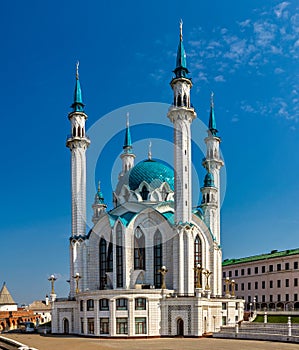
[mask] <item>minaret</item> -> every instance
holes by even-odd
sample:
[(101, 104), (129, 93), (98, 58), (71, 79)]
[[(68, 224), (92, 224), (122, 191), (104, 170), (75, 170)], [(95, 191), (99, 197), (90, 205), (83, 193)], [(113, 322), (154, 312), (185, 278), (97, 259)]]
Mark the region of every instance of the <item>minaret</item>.
[(104, 213), (107, 207), (107, 205), (105, 204), (103, 195), (101, 191), (100, 184), (100, 180), (98, 183), (98, 187), (97, 192), (95, 196), (94, 204), (92, 206), (94, 213), (92, 220), (95, 225), (100, 218), (102, 213)]
[(91, 141), (85, 136), (85, 121), (87, 120), (87, 116), (84, 112), (84, 105), (82, 101), (82, 96), (78, 70), (79, 66), (79, 61), (76, 66), (76, 83), (74, 95), (74, 101), (71, 107), (73, 111), (69, 113), (68, 117), (71, 123), (71, 135), (67, 138), (66, 146), (71, 150), (71, 177), (72, 199), (72, 236), (84, 236), (86, 232), (86, 151)]
[(126, 129), (125, 136), (124, 144), (123, 148), (123, 152), (120, 157), (122, 160), (122, 170), (120, 174), (119, 175), (119, 179), (123, 176), (133, 167), (134, 167), (134, 160), (136, 156), (133, 154), (132, 150), (132, 146), (130, 130), (129, 121), (129, 113), (127, 113)]
[(71, 135), (69, 135), (67, 140), (66, 145), (71, 151), (71, 181), (72, 203), (72, 220), (71, 241), (70, 252), (71, 258), (70, 265), (70, 283), (71, 289), (70, 296), (73, 297), (75, 292), (75, 282), (73, 277), (78, 273), (82, 278), (80, 282), (80, 289), (84, 291), (86, 282), (85, 278), (87, 274), (86, 267), (84, 264), (84, 256), (86, 253), (84, 242), (86, 231), (86, 151), (91, 141), (85, 136), (85, 123), (87, 119), (87, 116), (84, 112), (84, 105), (82, 101), (82, 96), (78, 70), (79, 68), (79, 61), (76, 66), (76, 83), (74, 95), (74, 101), (70, 108), (74, 109), (68, 115), (71, 125)]
[(182, 25), (182, 20), (180, 23), (180, 39), (178, 47), (176, 62), (176, 67), (174, 71), (175, 75), (170, 84), (173, 90), (174, 96), (173, 104), (168, 111), (168, 117), (174, 125), (174, 159), (175, 181), (175, 223), (185, 223), (191, 221), (192, 209), (192, 200), (191, 196), (192, 192), (191, 173), (191, 131), (190, 127), (192, 122), (196, 117), (196, 114), (190, 102), (190, 90), (192, 87), (191, 79), (187, 77), (189, 72), (186, 65), (186, 55), (183, 44)]
[(214, 182), (215, 187), (217, 190), (217, 199), (216, 197), (217, 206), (214, 227), (214, 231), (212, 232), (215, 237), (218, 244), (220, 244), (220, 182), (220, 170), (224, 163), (220, 157), (219, 147), (221, 140), (219, 136), (217, 135), (218, 131), (216, 127), (216, 121), (214, 111), (214, 95), (212, 92), (211, 96), (210, 109), (209, 124), (208, 135), (205, 139), (207, 150), (206, 158), (203, 161), (203, 165), (208, 173), (212, 174)]

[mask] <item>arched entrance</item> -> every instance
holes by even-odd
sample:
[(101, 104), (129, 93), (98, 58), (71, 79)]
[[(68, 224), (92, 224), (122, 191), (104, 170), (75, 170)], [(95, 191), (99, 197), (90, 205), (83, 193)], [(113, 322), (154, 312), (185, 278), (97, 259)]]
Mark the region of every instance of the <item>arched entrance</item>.
[(184, 336), (184, 322), (180, 317), (177, 321), (177, 336)]
[(63, 323), (63, 333), (65, 334), (69, 334), (69, 322), (67, 318), (64, 318)]

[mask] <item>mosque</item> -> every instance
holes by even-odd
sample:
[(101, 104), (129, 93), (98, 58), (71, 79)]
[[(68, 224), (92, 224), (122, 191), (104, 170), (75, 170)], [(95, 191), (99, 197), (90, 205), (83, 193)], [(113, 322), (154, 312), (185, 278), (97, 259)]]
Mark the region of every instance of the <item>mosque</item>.
[(232, 324), (243, 319), (244, 300), (235, 298), (233, 292), (222, 297), (222, 254), (220, 242), (220, 171), (224, 163), (220, 156), (219, 146), (221, 141), (216, 126), (213, 97), (210, 108), (209, 125), (206, 139), (206, 155), (202, 163), (206, 171), (201, 189), (202, 199), (201, 204), (195, 211), (192, 207), (191, 150), (191, 124), (197, 116), (191, 101), (190, 92), (193, 84), (187, 67), (181, 26), (174, 75), (170, 83), (173, 93), (173, 101), (166, 116), (173, 123), (174, 137), (174, 169), (153, 159), (150, 152), (148, 158), (135, 165), (135, 156), (131, 139), (130, 127), (127, 123), (121, 157), (122, 165), (117, 186), (113, 192), (113, 208), (108, 211), (100, 187), (95, 196), (92, 221), (94, 225), (90, 231), (86, 233), (86, 152), (91, 142), (85, 133), (86, 115), (84, 111), (79, 76), (77, 68), (75, 93), (71, 111), (68, 116), (71, 126), (71, 134), (65, 142), (71, 153), (72, 229), (70, 240), (70, 292), (68, 298), (57, 298), (52, 287), (52, 332), (104, 337), (132, 337), (183, 336), (196, 337), (219, 330), (221, 325)]

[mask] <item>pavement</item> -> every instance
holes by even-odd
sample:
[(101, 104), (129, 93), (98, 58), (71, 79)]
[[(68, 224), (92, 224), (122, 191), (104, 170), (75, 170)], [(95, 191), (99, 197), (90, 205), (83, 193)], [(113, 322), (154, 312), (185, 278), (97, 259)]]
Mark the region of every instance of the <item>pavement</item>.
[(14, 334), (2, 334), (2, 336), (16, 340), (24, 344), (39, 350), (111, 350), (115, 349), (128, 350), (151, 350), (155, 349), (160, 350), (243, 350), (299, 350), (298, 344), (272, 342), (223, 339), (203, 338), (163, 338), (141, 339), (114, 339), (92, 338), (87, 338), (71, 336), (45, 336), (37, 334)]

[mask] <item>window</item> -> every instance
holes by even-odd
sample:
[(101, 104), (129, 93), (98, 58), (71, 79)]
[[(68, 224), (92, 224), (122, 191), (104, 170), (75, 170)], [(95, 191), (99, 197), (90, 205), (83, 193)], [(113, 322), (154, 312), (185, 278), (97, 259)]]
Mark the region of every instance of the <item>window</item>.
[(226, 276), (226, 272), (224, 270), (223, 272), (223, 278), (227, 277)]
[(298, 261), (294, 262), (294, 269), (298, 269), (298, 262), (296, 262)]
[(269, 272), (273, 272), (273, 265), (269, 265)]
[(80, 311), (83, 311), (84, 309), (84, 301), (82, 300), (80, 300)]
[(296, 292), (294, 295), (294, 301), (298, 301), (298, 294)]
[(232, 277), (232, 271), (229, 271), (229, 277)]
[(119, 334), (128, 334), (128, 319), (126, 318), (116, 318), (116, 333)]
[(262, 273), (265, 273), (266, 271), (266, 266), (262, 266)]
[(154, 252), (154, 284), (156, 288), (161, 288), (162, 281), (161, 274), (159, 271), (161, 269), (162, 265), (162, 237), (160, 231), (156, 231), (155, 235), (154, 236), (154, 248), (153, 246)]
[(241, 269), (241, 275), (244, 276), (245, 272), (245, 270), (243, 269)]
[(251, 301), (251, 296), (248, 296), (248, 303), (252, 302)]
[(109, 311), (109, 300), (107, 299), (100, 299), (99, 307), (100, 311)]
[(94, 318), (87, 318), (87, 333), (90, 334), (94, 334)]
[(281, 295), (279, 293), (277, 296), (277, 301), (280, 302), (281, 300)]
[(116, 299), (116, 310), (127, 310), (127, 299), (123, 298), (119, 298), (121, 299)]
[(289, 263), (285, 263), (285, 270), (289, 270), (290, 268), (290, 267)]
[(265, 281), (262, 281), (262, 289), (265, 289), (265, 285), (266, 285)]
[(273, 302), (273, 295), (269, 295), (269, 298), (270, 302)]
[(134, 267), (135, 271), (137, 269), (145, 270), (145, 239), (144, 235), (139, 227), (137, 227), (134, 237)]
[(262, 295), (262, 302), (265, 302), (265, 295)]
[(146, 318), (144, 317), (140, 318), (135, 318), (135, 334), (145, 334), (147, 333), (146, 324)]
[(238, 270), (234, 270), (236, 271), (234, 273), (236, 278), (238, 275)]
[[(100, 318), (100, 334), (109, 334), (109, 318)], [(105, 300), (104, 298), (103, 300)]]
[(246, 289), (251, 290), (251, 284), (252, 283), (248, 282), (248, 288)]
[(250, 275), (251, 275), (251, 268), (247, 268), (247, 274)]
[(235, 291), (238, 291), (238, 284), (236, 282), (235, 287)]
[(277, 288), (281, 288), (281, 280), (277, 280)]
[(81, 333), (84, 334), (84, 320), (82, 317), (80, 320), (81, 329)]
[(255, 267), (255, 274), (258, 274), (258, 267)]
[(146, 299), (144, 298), (136, 298), (135, 301), (135, 310), (146, 310)]
[(285, 287), (289, 287), (289, 279), (286, 279), (285, 282)]
[(100, 265), (100, 289), (102, 290), (105, 288), (106, 284), (106, 261), (107, 263), (106, 250), (107, 246), (106, 241), (104, 238), (101, 238), (100, 243), (99, 249)]
[(226, 325), (226, 316), (222, 316), (222, 325)]
[(241, 283), (241, 289), (243, 292), (245, 288), (244, 287), (244, 283)]
[(227, 303), (222, 303), (222, 310), (227, 310)]
[(297, 287), (298, 285), (298, 278), (294, 278), (294, 286)]
[(116, 286), (119, 288), (123, 287), (123, 256), (122, 237), (122, 231), (121, 224), (118, 224), (117, 228), (116, 229)]
[(277, 271), (281, 271), (281, 264), (277, 264)]
[(112, 234), (110, 237), (110, 241), (108, 247), (107, 260), (107, 264), (106, 269), (107, 267), (107, 272), (113, 272), (113, 249)]
[(88, 299), (87, 302), (87, 311), (93, 311), (94, 309), (94, 300), (92, 299)]
[(273, 288), (273, 281), (271, 279), (269, 282), (269, 287), (272, 288)]
[(256, 280), (255, 285), (255, 289), (258, 289), (258, 282)]
[(287, 301), (288, 303), (289, 299), (289, 294), (286, 294), (285, 297), (285, 301)]

